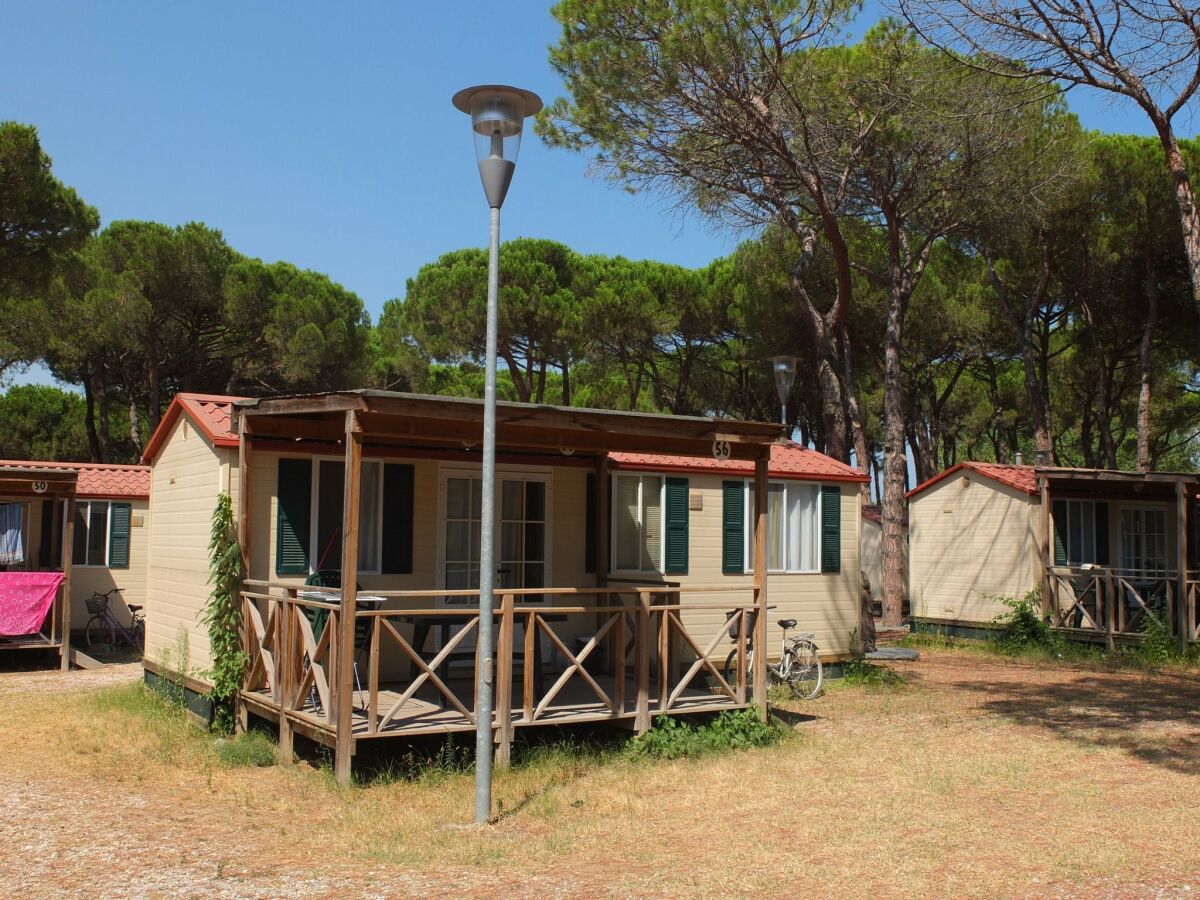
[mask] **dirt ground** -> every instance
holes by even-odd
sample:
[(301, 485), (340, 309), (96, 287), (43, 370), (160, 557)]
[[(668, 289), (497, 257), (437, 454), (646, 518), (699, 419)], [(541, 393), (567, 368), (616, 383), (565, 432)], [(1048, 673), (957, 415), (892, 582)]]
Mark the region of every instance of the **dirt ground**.
[(824, 896), (1191, 897), (1200, 893), (1200, 679), (1018, 664), (967, 651), (925, 651), (920, 662), (896, 665), (909, 684), (890, 688), (836, 686), (822, 699), (795, 707), (798, 737), (777, 747), (677, 762), (553, 761), (498, 775), (497, 796), (506, 813), (483, 831), (465, 825), (470, 809), (470, 775), (339, 788), (313, 764), (243, 770), (214, 764), (211, 738), (144, 721), (103, 698), (140, 675), (136, 665), (93, 672), (0, 672), (0, 797), (0, 896), (222, 897), (533, 896), (753, 895), (781, 890)]

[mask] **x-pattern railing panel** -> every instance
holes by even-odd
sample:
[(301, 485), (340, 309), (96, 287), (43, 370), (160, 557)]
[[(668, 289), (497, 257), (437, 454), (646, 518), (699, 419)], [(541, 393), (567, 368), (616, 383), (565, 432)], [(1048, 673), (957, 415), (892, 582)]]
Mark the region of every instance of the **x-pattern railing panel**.
[[(466, 638), (478, 628), (479, 620), (478, 615), (467, 622), (441, 649), (429, 663), (421, 656), (386, 618), (379, 615), (378, 619), (383, 630), (400, 648), (419, 672), (404, 692), (393, 704), (378, 722), (376, 728), (381, 729), (387, 726), (426, 682), (432, 683), (446, 701), (472, 724), (476, 721), (473, 712), (467, 708), (437, 674), (437, 670)], [(377, 711), (373, 708), (368, 710), (368, 715), (374, 717)]]
[[(684, 625), (677, 611), (667, 610), (664, 626), (668, 628), (673, 627), (697, 656), (688, 670), (676, 684), (668, 696), (667, 710), (671, 709), (699, 672), (704, 668), (715, 680), (715, 686), (733, 701), (738, 702), (737, 689), (728, 683), (724, 676), (712, 662), (710, 656), (716, 649), (718, 645), (730, 635), (731, 628), (736, 624), (740, 625), (740, 615), (730, 616), (702, 651)], [(745, 609), (740, 613), (745, 616)]]

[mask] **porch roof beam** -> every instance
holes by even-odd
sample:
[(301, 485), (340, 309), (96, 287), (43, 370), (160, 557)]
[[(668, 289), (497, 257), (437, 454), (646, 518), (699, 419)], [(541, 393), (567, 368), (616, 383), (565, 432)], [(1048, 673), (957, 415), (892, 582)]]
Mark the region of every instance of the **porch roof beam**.
[[(715, 441), (728, 441), (731, 459), (753, 460), (762, 456), (768, 443), (781, 432), (782, 427), (751, 423), (726, 423), (720, 420), (682, 420), (686, 425), (676, 429), (674, 420), (657, 421), (652, 428), (640, 421), (628, 430), (608, 421), (572, 423), (558, 415), (538, 416), (498, 414), (497, 445), (503, 451), (544, 450), (587, 454), (610, 451), (661, 453), (710, 458)], [(428, 416), (429, 409), (421, 409), (417, 414), (399, 415), (370, 412), (359, 414), (361, 433), (365, 441), (389, 442), (422, 447), (471, 448), (482, 441), (482, 422), (477, 418)], [(246, 431), (253, 439), (322, 441), (335, 444), (344, 439), (343, 413), (285, 415), (245, 412)], [(744, 425), (753, 425), (764, 431), (762, 436), (747, 434)]]

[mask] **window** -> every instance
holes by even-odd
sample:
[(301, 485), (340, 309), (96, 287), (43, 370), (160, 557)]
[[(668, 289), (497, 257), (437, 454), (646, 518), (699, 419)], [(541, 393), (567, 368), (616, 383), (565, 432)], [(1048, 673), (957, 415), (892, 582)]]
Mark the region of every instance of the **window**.
[(130, 504), (105, 501), (79, 501), (76, 506), (74, 527), (72, 560), (74, 565), (119, 568), (126, 568), (129, 564), (129, 554)]
[[(446, 478), (446, 538), (444, 582), (446, 590), (463, 590), (479, 588), (481, 516), (481, 478), (464, 476)], [(451, 598), (446, 602), (470, 602), (470, 598)]]
[[(1055, 541), (1055, 560), (1058, 565), (1077, 566), (1099, 562), (1096, 522), (1097, 514), (1096, 504), (1091, 501), (1065, 500), (1055, 500), (1053, 506)], [(1104, 515), (1108, 515), (1105, 507)]]
[[(768, 572), (785, 573), (810, 573), (819, 571), (820, 503), (820, 487), (816, 485), (787, 482), (771, 482), (768, 487), (767, 524), (767, 548)], [(756, 511), (753, 484), (747, 481), (744, 486), (746, 510), (745, 545), (745, 572), (753, 572), (753, 530)]]
[(614, 480), (613, 519), (613, 539), (614, 571), (629, 572), (662, 572), (663, 538), (663, 477), (655, 475), (615, 475)]
[(1166, 521), (1165, 510), (1158, 508), (1122, 508), (1121, 516), (1122, 568), (1144, 571), (1162, 571), (1167, 568), (1166, 535)]
[[(326, 459), (319, 462), (314, 492), (316, 511), (314, 522), (313, 545), (316, 555), (313, 567), (315, 571), (341, 569), (342, 524), (344, 497), (344, 461)], [(381, 463), (377, 461), (362, 461), (360, 489), (358, 572), (374, 573), (380, 571), (382, 490)]]

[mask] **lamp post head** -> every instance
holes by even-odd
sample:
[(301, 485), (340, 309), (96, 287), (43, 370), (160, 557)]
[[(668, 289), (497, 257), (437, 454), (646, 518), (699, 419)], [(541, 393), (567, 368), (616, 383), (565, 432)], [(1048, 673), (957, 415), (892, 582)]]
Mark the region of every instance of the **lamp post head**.
[(786, 406), (796, 376), (797, 358), (793, 356), (775, 356), (772, 361), (774, 376), (778, 394), (781, 405)]
[(470, 116), (481, 180), (490, 207), (500, 209), (505, 198), (514, 170), (519, 151), (524, 119), (537, 113), (542, 107), (542, 101), (537, 95), (529, 91), (503, 85), (481, 85), (462, 89), (453, 96), (452, 103), (456, 108)]

